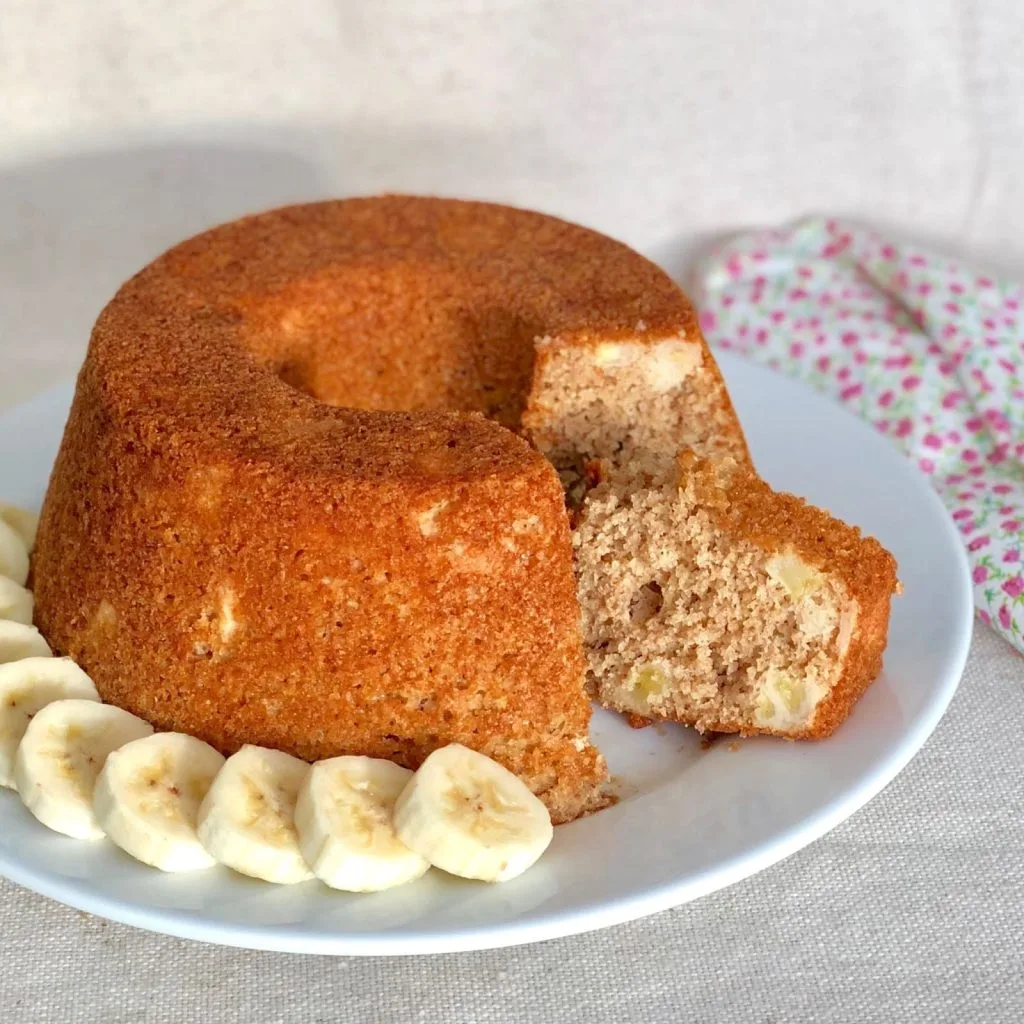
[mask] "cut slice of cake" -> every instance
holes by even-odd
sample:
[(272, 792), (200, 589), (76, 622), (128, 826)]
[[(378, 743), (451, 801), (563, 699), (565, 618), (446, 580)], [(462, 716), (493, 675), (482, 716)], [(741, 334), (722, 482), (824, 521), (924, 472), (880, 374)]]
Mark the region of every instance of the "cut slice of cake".
[(522, 421), (529, 437), (557, 467), (573, 514), (576, 567), (591, 691), (605, 706), (625, 712), (634, 724), (660, 717), (715, 731), (818, 737), (832, 733), (880, 670), (891, 597), (897, 587), (894, 559), (875, 541), (794, 496), (776, 493), (757, 477), (722, 378), (692, 310), (673, 330), (653, 329), (642, 320), (631, 335), (539, 338), (531, 394)]
[(775, 734), (795, 738), (826, 737), (846, 718), (854, 703), (880, 671), (892, 595), (898, 590), (895, 560), (878, 542), (795, 496), (775, 492), (744, 462), (729, 456), (705, 458), (686, 448), (678, 461), (678, 483), (637, 486), (613, 470), (587, 494), (574, 536), (590, 688), (603, 705), (643, 719), (667, 719), (691, 725), (702, 731)]

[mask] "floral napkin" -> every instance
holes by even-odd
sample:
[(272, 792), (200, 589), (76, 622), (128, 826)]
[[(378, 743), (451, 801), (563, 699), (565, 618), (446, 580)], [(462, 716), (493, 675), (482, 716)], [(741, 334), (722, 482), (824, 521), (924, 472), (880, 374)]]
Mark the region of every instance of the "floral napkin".
[(708, 340), (720, 348), (734, 350), (800, 379), (840, 401), (893, 440), (931, 480), (963, 535), (971, 564), (977, 614), (1024, 654), (1024, 287), (973, 272), (969, 267), (915, 247), (891, 242), (863, 228), (835, 220), (814, 218), (789, 228), (742, 235), (714, 250), (698, 267), (690, 284)]

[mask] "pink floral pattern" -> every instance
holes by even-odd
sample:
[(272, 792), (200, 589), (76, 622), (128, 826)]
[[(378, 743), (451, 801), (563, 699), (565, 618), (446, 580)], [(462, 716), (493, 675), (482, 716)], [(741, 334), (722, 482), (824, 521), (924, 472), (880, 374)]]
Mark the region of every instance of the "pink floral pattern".
[(970, 561), (978, 616), (1024, 653), (1024, 288), (975, 273), (960, 264), (914, 247), (894, 244), (866, 230), (839, 221), (814, 218), (785, 229), (745, 235), (723, 244), (701, 264), (691, 285), (708, 341), (721, 348), (735, 350), (803, 380), (843, 403), (892, 439), (931, 479), (964, 538)]

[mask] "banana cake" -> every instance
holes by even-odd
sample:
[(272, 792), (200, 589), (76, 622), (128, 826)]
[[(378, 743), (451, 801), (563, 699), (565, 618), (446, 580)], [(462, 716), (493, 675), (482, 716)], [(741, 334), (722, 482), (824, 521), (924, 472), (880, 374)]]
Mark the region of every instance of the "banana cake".
[[(631, 447), (673, 450), (681, 441), (714, 444), (743, 455), (742, 435), (688, 300), (664, 272), (625, 245), (555, 218), (492, 204), (385, 195), (291, 207), (225, 224), (172, 248), (121, 287), (95, 325), (42, 513), (33, 565), (37, 620), (56, 652), (73, 656), (94, 679), (101, 696), (163, 729), (190, 733), (228, 754), (246, 744), (273, 747), (311, 761), (347, 753), (387, 758), (413, 769), (436, 748), (458, 742), (501, 761), (543, 799), (557, 823), (601, 804), (607, 766), (588, 738), (589, 711), (569, 524), (557, 471), (516, 432), (529, 429), (556, 460), (579, 422), (594, 425), (598, 455), (623, 424), (600, 421), (643, 402), (665, 428), (625, 433)], [(570, 387), (577, 363), (593, 369), (586, 381), (606, 384), (608, 401), (572, 384), (570, 410), (554, 393)]]

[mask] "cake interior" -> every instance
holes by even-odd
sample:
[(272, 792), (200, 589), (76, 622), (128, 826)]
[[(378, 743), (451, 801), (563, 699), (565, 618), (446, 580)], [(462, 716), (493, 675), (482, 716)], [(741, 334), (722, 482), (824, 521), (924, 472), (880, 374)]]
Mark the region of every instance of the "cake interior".
[(590, 690), (604, 704), (646, 718), (666, 718), (687, 722), (704, 731), (769, 731), (796, 735), (812, 726), (817, 707), (834, 686), (855, 625), (857, 608), (842, 582), (812, 567), (791, 549), (765, 547), (720, 524), (686, 477), (680, 485), (634, 488), (613, 479), (590, 490), (574, 536)]
[(523, 422), (532, 439), (559, 471), (571, 497), (588, 460), (603, 460), (615, 475), (637, 481), (667, 481), (674, 478), (677, 454), (684, 445), (745, 456), (745, 450), (719, 379), (700, 342), (677, 337), (638, 337), (600, 341), (587, 345), (570, 345), (544, 338), (538, 344), (538, 360), (532, 399)]

